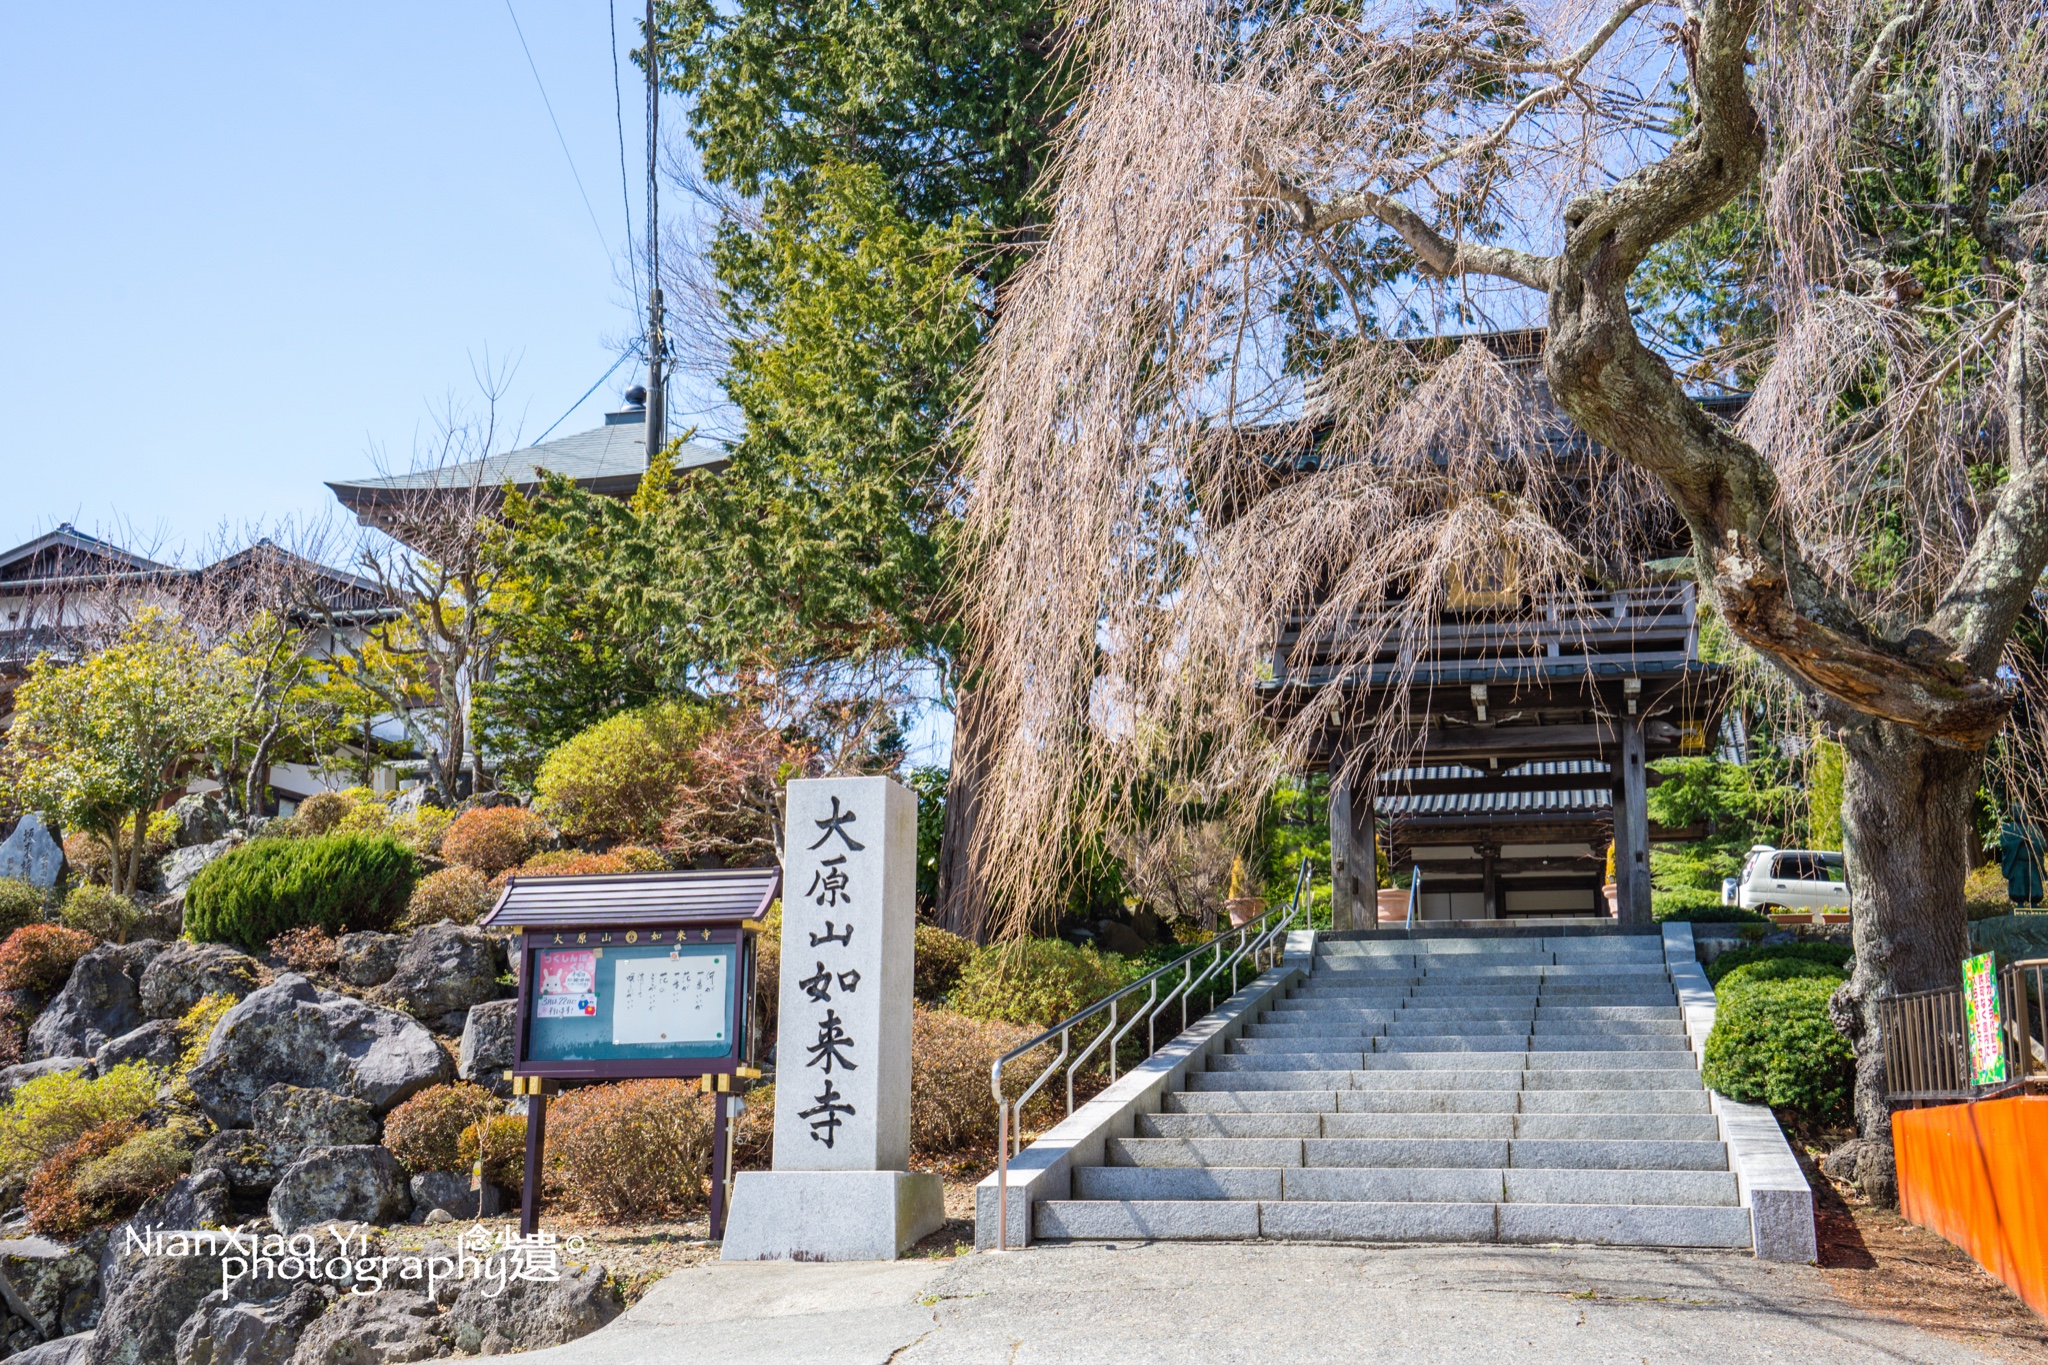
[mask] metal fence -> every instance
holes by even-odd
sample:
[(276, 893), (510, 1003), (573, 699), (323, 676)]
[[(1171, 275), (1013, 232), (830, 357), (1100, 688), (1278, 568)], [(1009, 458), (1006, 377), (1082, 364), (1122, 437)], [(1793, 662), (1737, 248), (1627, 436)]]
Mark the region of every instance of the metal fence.
[[(1239, 988), (1241, 973), (1257, 974), (1280, 961), (1288, 931), (1309, 928), (1311, 865), (1304, 857), (1290, 901), (1227, 931), (1003, 1054), (990, 1067), (991, 1088), (999, 1113), (999, 1250), (1007, 1230), (1007, 1164), (1022, 1149), (1025, 1106), (1056, 1077), (1064, 1078), (1066, 1116), (1075, 1112), (1075, 1076), (1099, 1070), (1110, 1081), (1186, 1028), (1192, 1011), (1196, 1017)], [(1014, 1098), (1007, 1094), (1003, 1075), (1008, 1068), (1056, 1042), (1058, 1052)], [(1163, 1021), (1172, 1031), (1162, 1040), (1157, 1029)], [(1134, 1031), (1144, 1025), (1142, 1047)]]
[(1991, 1086), (1975, 1086), (1968, 1054), (1963, 991), (1960, 987), (1906, 994), (1880, 1001), (1880, 1024), (1884, 1041), (1888, 1100), (1899, 1106), (1963, 1102), (2048, 1086), (2048, 959), (2031, 959), (2007, 965), (1999, 974), (1998, 994), (2006, 1079)]

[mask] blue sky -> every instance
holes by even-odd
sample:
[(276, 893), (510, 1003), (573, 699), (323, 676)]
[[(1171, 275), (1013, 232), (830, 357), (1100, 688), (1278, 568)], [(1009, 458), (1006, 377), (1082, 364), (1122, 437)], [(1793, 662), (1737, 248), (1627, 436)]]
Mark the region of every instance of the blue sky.
[[(591, 203), (581, 198), (503, 0), (349, 4), (0, 5), (0, 502), (0, 547), (65, 521), (192, 558), (218, 528), (328, 512), (324, 479), (371, 473), (378, 457), (402, 469), (449, 399), (476, 404), (475, 368), (514, 366), (500, 414), (531, 441), (599, 377), (638, 328), (629, 280), (607, 8), (602, 0), (517, 0), (517, 15)], [(640, 5), (624, 0), (618, 13), (627, 162), (644, 166), (644, 101), (625, 55)], [(561, 427), (593, 426), (631, 380), (629, 363)], [(641, 169), (627, 188), (639, 222)]]

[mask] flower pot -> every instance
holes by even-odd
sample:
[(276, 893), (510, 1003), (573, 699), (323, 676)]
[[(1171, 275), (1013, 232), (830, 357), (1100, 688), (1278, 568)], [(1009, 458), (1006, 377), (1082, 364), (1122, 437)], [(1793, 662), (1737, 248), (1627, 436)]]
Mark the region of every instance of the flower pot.
[(1240, 927), (1258, 917), (1265, 909), (1262, 897), (1235, 897), (1226, 899), (1224, 903), (1227, 910), (1232, 927)]
[(1410, 891), (1397, 887), (1377, 889), (1377, 917), (1380, 922), (1406, 922)]
[(1618, 918), (1618, 885), (1610, 883), (1601, 888), (1604, 897), (1608, 916), (1612, 918)]

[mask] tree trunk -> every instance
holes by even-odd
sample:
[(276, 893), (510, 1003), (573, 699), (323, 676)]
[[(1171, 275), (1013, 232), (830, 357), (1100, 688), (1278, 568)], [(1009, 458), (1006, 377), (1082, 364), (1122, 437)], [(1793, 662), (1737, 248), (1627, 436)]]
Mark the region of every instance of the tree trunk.
[(982, 709), (974, 692), (962, 687), (958, 695), (940, 850), (940, 862), (937, 893), (939, 926), (977, 943), (986, 943), (990, 932), (987, 883), (974, 842), (981, 795), (979, 758), (985, 745), (980, 729)]
[(1845, 862), (1851, 891), (1855, 961), (1852, 980), (1838, 992), (1831, 1012), (1856, 1049), (1855, 1117), (1862, 1137), (1888, 1146), (1891, 1138), (1878, 1002), (1905, 993), (1960, 985), (1960, 962), (1967, 954), (1968, 937), (1963, 892), (1974, 834), (1972, 815), (1984, 759), (1982, 752), (1938, 744), (1895, 722), (1869, 721), (1843, 732), (1845, 767), (1842, 813)]
[[(133, 818), (127, 871), (124, 885), (115, 885), (112, 889), (120, 894), (132, 894), (139, 885), (139, 873), (150, 810), (146, 807), (136, 810)], [(118, 883), (122, 880), (117, 844), (110, 881)]]

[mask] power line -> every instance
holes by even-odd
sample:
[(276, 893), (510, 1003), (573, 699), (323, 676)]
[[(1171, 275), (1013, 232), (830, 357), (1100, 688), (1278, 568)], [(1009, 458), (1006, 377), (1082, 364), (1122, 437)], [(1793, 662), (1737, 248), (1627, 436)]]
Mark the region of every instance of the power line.
[(608, 369), (573, 405), (531, 444), (536, 445), (541, 443), (572, 414), (629, 359), (639, 354), (642, 345), (636, 339)]
[(612, 249), (599, 222), (584, 187), (552, 106), (514, 10), (512, 0), (505, 0), (507, 10), (538, 88), (575, 182), (595, 230), (599, 233), (601, 244), (608, 258)]
[[(615, 117), (625, 229), (629, 239), (633, 218), (630, 203), (630, 178), (628, 173), (623, 130), (622, 93), (616, 27), (616, 0), (608, 0), (608, 15), (610, 27), (615, 99)], [(639, 291), (637, 253), (629, 251), (628, 255), (636, 297)]]

